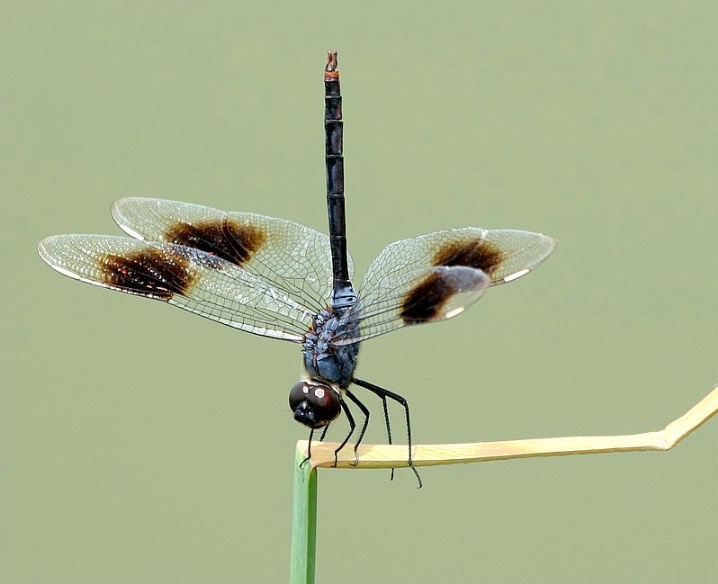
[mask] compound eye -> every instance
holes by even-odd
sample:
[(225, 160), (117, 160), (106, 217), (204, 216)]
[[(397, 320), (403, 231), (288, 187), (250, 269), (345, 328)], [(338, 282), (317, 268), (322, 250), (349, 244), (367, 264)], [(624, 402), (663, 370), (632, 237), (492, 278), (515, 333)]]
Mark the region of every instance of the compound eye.
[(313, 429), (324, 427), (338, 416), (341, 410), (341, 399), (339, 394), (332, 388), (324, 384), (305, 381), (300, 381), (291, 388), (289, 399), (289, 404), (293, 411), (295, 420)]

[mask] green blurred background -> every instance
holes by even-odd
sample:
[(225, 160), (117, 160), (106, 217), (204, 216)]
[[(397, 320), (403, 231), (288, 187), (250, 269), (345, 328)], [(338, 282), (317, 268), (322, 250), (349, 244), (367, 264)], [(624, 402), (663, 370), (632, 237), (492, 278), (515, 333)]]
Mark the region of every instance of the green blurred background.
[[(416, 443), (441, 443), (568, 435), (632, 433), (659, 429), (694, 405), (718, 383), (718, 5), (714, 2), (299, 3), (287, 2), (2, 2), (0, 24), (2, 62), (1, 195), (2, 344), (0, 581), (7, 583), (179, 583), (284, 582), (288, 578), (293, 448), (307, 433), (292, 420), (285, 400), (302, 367), (298, 347), (243, 334), (161, 305), (71, 282), (46, 268), (34, 250), (42, 236), (64, 232), (119, 233), (108, 214), (111, 201), (127, 195), (151, 195), (285, 217), (325, 231), (322, 71), (326, 48), (338, 49), (344, 96), (349, 242), (360, 275), (387, 242), (438, 229), (469, 225), (537, 230), (559, 238), (559, 250), (543, 267), (519, 282), (492, 291), (472, 310), (451, 322), (387, 335), (363, 345), (360, 376), (409, 397)], [(425, 469), (423, 490), (405, 470), (391, 484), (388, 472), (321, 471), (317, 582), (612, 582), (715, 582), (718, 564), (718, 420), (713, 420), (669, 454), (645, 453), (532, 460)], [(383, 440), (379, 421), (368, 441)]]

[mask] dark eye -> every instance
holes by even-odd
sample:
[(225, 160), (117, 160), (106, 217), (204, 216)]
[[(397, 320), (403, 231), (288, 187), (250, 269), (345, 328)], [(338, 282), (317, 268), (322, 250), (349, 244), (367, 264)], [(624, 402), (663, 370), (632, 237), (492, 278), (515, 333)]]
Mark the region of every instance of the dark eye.
[(289, 405), (293, 411), (295, 420), (313, 429), (324, 427), (338, 416), (341, 410), (341, 396), (336, 390), (324, 384), (306, 381), (300, 381), (292, 387), (289, 397)]

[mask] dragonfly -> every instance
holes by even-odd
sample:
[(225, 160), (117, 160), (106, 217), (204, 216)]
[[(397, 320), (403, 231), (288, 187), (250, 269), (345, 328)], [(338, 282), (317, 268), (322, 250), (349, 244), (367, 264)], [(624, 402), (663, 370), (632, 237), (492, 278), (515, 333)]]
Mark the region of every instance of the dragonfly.
[(154, 198), (123, 198), (112, 204), (112, 217), (127, 236), (84, 234), (53, 235), (42, 240), (37, 248), (42, 259), (57, 272), (89, 284), (157, 300), (242, 331), (301, 345), (305, 376), (290, 389), (289, 403), (294, 419), (310, 429), (307, 460), (311, 457), (311, 444), (317, 430), (322, 441), (330, 424), (344, 412), (350, 430), (335, 451), (335, 461), (358, 427), (350, 403), (361, 412), (363, 419), (354, 447), (354, 465), (358, 464), (357, 448), (364, 438), (371, 412), (355, 394), (353, 385), (367, 390), (381, 399), (388, 440), (392, 444), (387, 399), (402, 406), (407, 428), (408, 464), (422, 487), (421, 479), (413, 464), (411, 425), (408, 401), (400, 395), (354, 376), (361, 342), (402, 328), (452, 319), (480, 298), (489, 288), (516, 280), (542, 263), (555, 250), (556, 240), (543, 234), (518, 230), (471, 227), (448, 229), (390, 243), (371, 264), (356, 292), (352, 284), (354, 264), (347, 250), (344, 174), (342, 102), (336, 51), (329, 51), (324, 71), (325, 101), (325, 153), (329, 236), (292, 221), (246, 212), (228, 212), (194, 204)]

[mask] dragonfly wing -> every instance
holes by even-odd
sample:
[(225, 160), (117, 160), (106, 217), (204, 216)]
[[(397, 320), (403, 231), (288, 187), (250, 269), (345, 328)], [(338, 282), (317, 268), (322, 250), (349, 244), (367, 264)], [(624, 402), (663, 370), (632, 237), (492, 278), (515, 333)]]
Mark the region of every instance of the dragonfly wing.
[[(355, 342), (376, 336), (402, 327), (448, 319), (460, 313), (482, 295), (488, 287), (512, 281), (524, 275), (542, 263), (555, 250), (556, 240), (541, 234), (515, 230), (488, 230), (480, 228), (461, 228), (436, 232), (410, 239), (397, 241), (387, 246), (371, 265), (359, 289), (358, 302), (348, 318), (359, 322), (359, 334), (353, 338), (342, 339), (341, 343)], [(347, 327), (348, 331), (358, 327)]]
[(162, 301), (223, 324), (258, 335), (296, 342), (301, 342), (312, 324), (313, 311), (273, 287), (271, 282), (220, 257), (195, 248), (162, 242), (149, 242), (118, 236), (70, 234), (51, 236), (40, 242), (38, 250), (43, 260), (60, 273), (91, 284)]
[[(326, 306), (331, 295), (332, 279), (332, 267), (329, 237), (312, 229), (290, 221), (251, 213), (227, 212), (199, 205), (160, 199), (142, 198), (126, 198), (115, 201), (111, 213), (119, 226), (131, 236), (141, 240), (162, 241), (190, 247), (222, 258), (272, 283), (273, 287), (299, 302), (318, 310)], [(350, 257), (350, 271), (354, 270)]]

